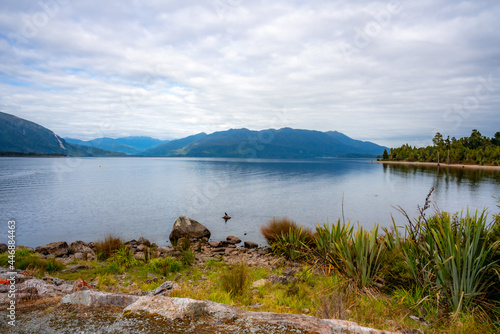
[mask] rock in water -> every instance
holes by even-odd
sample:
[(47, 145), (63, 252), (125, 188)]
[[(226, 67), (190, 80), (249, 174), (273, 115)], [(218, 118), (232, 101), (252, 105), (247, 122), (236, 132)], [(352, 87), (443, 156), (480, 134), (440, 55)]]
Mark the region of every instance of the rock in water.
[(192, 239), (200, 239), (205, 238), (210, 239), (211, 233), (206, 227), (195, 220), (189, 218), (184, 216), (180, 216), (175, 222), (171, 233), (169, 237), (170, 241), (174, 244), (181, 238), (186, 237)]

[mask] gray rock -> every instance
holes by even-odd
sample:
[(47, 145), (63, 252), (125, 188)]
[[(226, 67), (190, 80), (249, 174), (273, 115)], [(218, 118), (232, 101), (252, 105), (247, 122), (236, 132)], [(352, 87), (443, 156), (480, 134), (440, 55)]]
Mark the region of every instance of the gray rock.
[(289, 282), (289, 278), (285, 276), (272, 274), (267, 277), (267, 279), (268, 281), (273, 284), (285, 284)]
[(79, 291), (67, 295), (62, 298), (61, 302), (65, 304), (79, 304), (84, 305), (89, 307), (110, 306), (115, 306), (124, 307), (128, 306), (137, 301), (140, 298), (137, 296), (122, 294), (117, 294), (109, 293), (93, 290), (85, 290)]
[(57, 257), (61, 257), (65, 255), (68, 255), (69, 251), (68, 243), (64, 242), (54, 242), (48, 244), (44, 246), (37, 247), (35, 250), (39, 253), (46, 256), (51, 255)]
[(68, 284), (73, 285), (73, 283), (69, 281), (67, 281), (63, 279), (58, 278), (54, 277), (46, 276), (42, 278), (42, 279), (48, 283), (55, 284), (53, 285), (59, 286), (63, 284)]
[(152, 246), (151, 245), (151, 242), (149, 240), (142, 237), (141, 237), (137, 240), (137, 244), (140, 245), (144, 245), (148, 247)]
[(211, 301), (203, 301), (185, 298), (175, 298), (160, 296), (143, 296), (136, 301), (125, 308), (123, 312), (128, 312), (139, 313), (143, 311), (153, 314), (158, 314), (169, 320), (183, 319), (196, 319), (200, 317), (207, 319), (213, 318), (214, 321), (219, 322), (222, 320), (232, 320), (243, 326), (247, 326), (251, 328), (255, 326), (268, 325), (288, 326), (293, 327), (296, 331), (322, 333), (346, 333), (375, 334), (390, 333), (359, 326), (358, 324), (349, 321), (325, 319), (318, 319), (311, 316), (291, 314), (244, 311), (228, 305), (216, 303)]
[(5, 279), (9, 280), (12, 278), (14, 278), (16, 284), (18, 284), (22, 283), (27, 279), (26, 276), (17, 272), (13, 272), (5, 270), (4, 272), (3, 269), (1, 273), (0, 271), (0, 279)]
[(254, 282), (253, 281), (252, 288), (257, 288), (265, 285), (270, 283), (270, 281), (266, 279), (261, 279), (259, 280), (258, 280)]
[(244, 247), (250, 249), (259, 247), (258, 246), (258, 244), (254, 242), (249, 241), (245, 241), (244, 243)]
[(3, 253), (7, 251), (8, 249), (8, 248), (7, 244), (3, 243), (0, 243), (0, 253)]
[(226, 242), (230, 244), (237, 244), (241, 242), (241, 241), (242, 240), (237, 237), (233, 236), (229, 236), (226, 238)]
[(157, 276), (153, 274), (148, 272), (147, 274), (148, 280), (147, 278), (147, 282), (151, 283), (152, 282), (156, 282), (158, 281), (158, 277)]
[(137, 260), (145, 260), (145, 253), (141, 252), (137, 252), (134, 254), (134, 258)]
[[(93, 249), (88, 244), (83, 241), (77, 241), (73, 242), (69, 245), (68, 250), (70, 255), (74, 255), (74, 258), (78, 260), (94, 260), (97, 258), (95, 253)], [(75, 256), (79, 253), (83, 254), (83, 258), (82, 255)]]
[(204, 238), (210, 239), (211, 233), (206, 227), (195, 220), (189, 218), (184, 216), (180, 216), (176, 221), (170, 234), (169, 238), (172, 243), (176, 243), (180, 239), (184, 237), (197, 240)]
[(82, 261), (87, 259), (85, 254), (83, 253), (76, 253), (70, 256), (72, 257), (72, 258), (79, 261)]
[(156, 295), (165, 294), (165, 292), (173, 290), (176, 290), (180, 288), (175, 282), (170, 281), (166, 281), (163, 283), (152, 292), (152, 294), (156, 296)]
[(80, 270), (87, 269), (89, 269), (89, 266), (80, 264), (81, 265), (76, 265), (69, 268), (61, 271), (63, 273), (74, 273)]

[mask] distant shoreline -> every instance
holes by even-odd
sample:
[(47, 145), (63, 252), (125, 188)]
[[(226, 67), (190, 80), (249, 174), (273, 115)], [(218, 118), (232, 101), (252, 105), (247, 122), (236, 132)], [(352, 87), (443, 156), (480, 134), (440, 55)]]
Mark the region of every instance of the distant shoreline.
[(369, 161), (374, 163), (391, 164), (409, 165), (420, 166), (444, 167), (449, 168), (459, 168), (478, 169), (491, 170), (496, 171), (500, 171), (500, 166), (488, 166), (478, 165), (456, 164), (451, 164), (431, 162), (419, 162), (397, 161)]

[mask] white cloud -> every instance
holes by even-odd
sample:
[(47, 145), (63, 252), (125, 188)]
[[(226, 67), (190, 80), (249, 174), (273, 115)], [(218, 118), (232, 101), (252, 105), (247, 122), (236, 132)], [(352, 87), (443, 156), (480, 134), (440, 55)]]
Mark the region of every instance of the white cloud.
[[(351, 3), (336, 1), (285, 2), (215, 1), (126, 1), (118, 2), (43, 0), (37, 3), (10, 0), (0, 3), (0, 104), (3, 110), (42, 124), (62, 136), (88, 138), (101, 136), (148, 135), (163, 139), (243, 127), (254, 129), (288, 126), (298, 128), (341, 131), (352, 137), (388, 145), (398, 145), (406, 141), (421, 142), (430, 141), (436, 129), (453, 136), (468, 135), (472, 125), (488, 136), (497, 131), (500, 96), (500, 22), (500, 4), (494, 1), (459, 2), (450, 0), (413, 2), (401, 1), (399, 6), (390, 5), (393, 1), (367, 1)], [(484, 94), (476, 97), (477, 86)]]

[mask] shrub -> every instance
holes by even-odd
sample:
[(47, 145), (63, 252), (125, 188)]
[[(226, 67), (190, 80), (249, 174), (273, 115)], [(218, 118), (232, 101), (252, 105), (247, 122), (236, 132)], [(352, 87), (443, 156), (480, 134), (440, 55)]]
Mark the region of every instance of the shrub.
[(182, 263), (170, 257), (167, 257), (163, 258), (156, 258), (150, 261), (148, 265), (149, 269), (154, 272), (161, 274), (164, 276), (168, 276), (168, 273), (181, 271), (182, 267)]
[(114, 265), (118, 267), (128, 268), (136, 266), (139, 263), (137, 259), (135, 259), (133, 254), (129, 248), (128, 246), (124, 245), (117, 251), (108, 259), (108, 261), (110, 265)]
[(104, 261), (109, 258), (123, 246), (123, 241), (121, 238), (111, 235), (107, 235), (103, 241), (96, 242), (94, 251), (97, 255), (98, 260)]
[(299, 233), (301, 239), (303, 239), (306, 244), (310, 246), (312, 245), (314, 239), (312, 230), (308, 228), (300, 227), (293, 221), (285, 217), (280, 219), (274, 218), (265, 225), (261, 225), (261, 232), (264, 237), (271, 246), (281, 237), (290, 233)]
[(291, 230), (298, 230), (299, 228), (295, 222), (285, 217), (280, 219), (274, 218), (265, 225), (261, 226), (261, 232), (264, 237), (271, 246), (283, 233), (287, 233)]
[(238, 296), (243, 294), (246, 289), (248, 281), (249, 274), (247, 265), (242, 262), (226, 270), (220, 277), (220, 281), (223, 288), (228, 293), (232, 296)]

